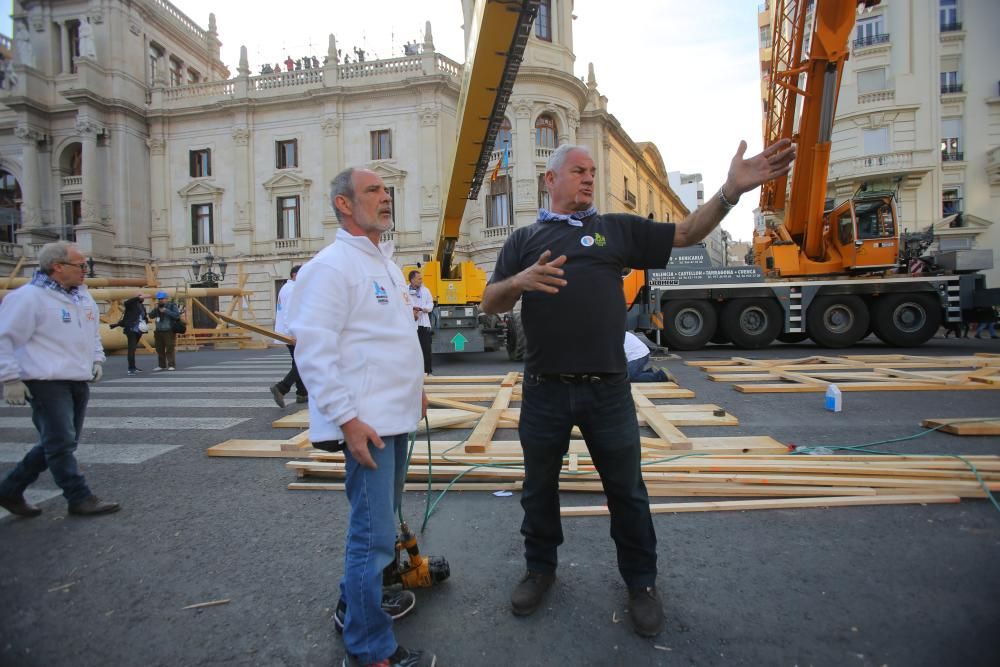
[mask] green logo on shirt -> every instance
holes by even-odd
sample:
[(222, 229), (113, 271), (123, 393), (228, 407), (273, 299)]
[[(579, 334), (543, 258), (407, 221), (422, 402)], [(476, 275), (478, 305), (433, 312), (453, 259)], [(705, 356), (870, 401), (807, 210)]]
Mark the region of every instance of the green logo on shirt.
[(604, 236), (599, 233), (595, 233), (594, 238), (596, 245), (602, 247), (606, 245), (606, 240)]

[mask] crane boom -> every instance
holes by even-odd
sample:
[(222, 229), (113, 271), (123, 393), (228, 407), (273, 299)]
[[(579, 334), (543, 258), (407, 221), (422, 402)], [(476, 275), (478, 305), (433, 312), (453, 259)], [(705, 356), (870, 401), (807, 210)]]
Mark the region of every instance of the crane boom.
[(478, 0), (475, 5), (459, 103), (458, 132), (442, 217), (437, 238), (435, 258), (440, 264), (440, 278), (452, 278), (452, 261), (467, 200), (477, 199), (489, 162), (497, 132), (502, 122), (508, 99), (527, 44), (532, 23), (538, 10), (539, 0)]

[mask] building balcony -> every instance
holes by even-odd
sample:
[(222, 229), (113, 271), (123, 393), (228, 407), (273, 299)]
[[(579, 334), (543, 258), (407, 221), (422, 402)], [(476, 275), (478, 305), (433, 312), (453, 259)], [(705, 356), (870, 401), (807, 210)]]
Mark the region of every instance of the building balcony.
[(300, 246), (300, 238), (288, 238), (286, 239), (276, 239), (274, 243), (275, 251), (279, 251), (298, 250)]
[(1000, 185), (1000, 146), (994, 148), (987, 153), (987, 161), (986, 170), (989, 182), (992, 185)]
[(890, 35), (887, 33), (883, 33), (855, 39), (853, 42), (854, 49), (858, 49), (865, 48), (887, 43), (890, 41)]
[(545, 147), (536, 147), (535, 150), (536, 160), (544, 162), (548, 160), (549, 156), (554, 152), (555, 148)]
[(949, 162), (964, 161), (964, 152), (960, 151), (942, 151), (941, 158), (943, 162)]
[(958, 83), (952, 84), (942, 84), (940, 88), (941, 94), (947, 94), (962, 93), (964, 84)]
[(23, 249), (19, 244), (6, 242), (0, 242), (0, 257), (10, 259), (19, 259), (23, 254)]
[(382, 243), (391, 242), (389, 241), (395, 242), (396, 238), (395, 230), (390, 229), (380, 235), (380, 242)]
[(483, 227), (482, 234), (483, 239), (505, 239), (514, 230), (513, 226), (505, 225), (506, 226), (488, 227)]
[(963, 30), (962, 22), (953, 22), (949, 23), (940, 23), (940, 32), (944, 33), (949, 32), (955, 32)]
[(635, 193), (625, 190), (624, 204), (630, 208), (635, 209), (637, 205), (637, 198)]
[(877, 103), (880, 102), (893, 102), (895, 97), (895, 90), (883, 90), (859, 94), (858, 97), (858, 105)]
[(859, 179), (871, 179), (902, 176), (919, 180), (923, 175), (936, 169), (938, 165), (936, 152), (929, 150), (921, 151), (899, 151), (863, 156), (849, 157), (831, 162), (829, 172), (829, 181), (834, 182), (844, 182)]

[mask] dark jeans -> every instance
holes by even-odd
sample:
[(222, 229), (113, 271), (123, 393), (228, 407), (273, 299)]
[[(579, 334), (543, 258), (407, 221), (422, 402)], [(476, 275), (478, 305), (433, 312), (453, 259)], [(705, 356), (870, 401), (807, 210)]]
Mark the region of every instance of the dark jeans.
[(126, 329), (124, 332), (127, 340), (127, 344), (128, 370), (135, 370), (136, 368), (135, 354), (140, 339), (143, 334), (139, 332)]
[(288, 393), (293, 385), (296, 387), (296, 395), (306, 397), (308, 394), (307, 390), (298, 373), (294, 355), (295, 345), (286, 345), (292, 358), (292, 364), (291, 368), (284, 378), (276, 384), (282, 394)]
[(659, 382), (667, 380), (667, 376), (660, 370), (655, 370), (647, 366), (650, 358), (649, 353), (642, 358), (627, 362), (627, 367), (628, 377), (631, 382)]
[(0, 484), (0, 496), (17, 498), (21, 496), (26, 488), (35, 481), (42, 472), (49, 469), (67, 501), (72, 505), (90, 497), (91, 492), (79, 470), (74, 454), (81, 434), (89, 395), (89, 387), (85, 381), (27, 380), (25, 384), (33, 397), (29, 399), (32, 410), (32, 420), (40, 436), (38, 444), (34, 446)]
[(424, 370), (425, 373), (432, 373), (432, 329), (429, 327), (418, 327), (417, 332), (423, 356)]
[(525, 556), (529, 572), (553, 573), (557, 565), (557, 548), (563, 541), (559, 509), (558, 479), (573, 425), (579, 426), (602, 482), (610, 512), (610, 533), (616, 545), (620, 573), (629, 588), (655, 585), (657, 571), (656, 537), (650, 514), (648, 496), (641, 476), (639, 430), (629, 383), (624, 375), (611, 382), (570, 384), (526, 374), (523, 387), (519, 431), (525, 462), (525, 474), (521, 503), (525, 513), (521, 530), (525, 540)]
[(175, 355), (175, 342), (176, 334), (172, 331), (166, 331), (156, 330), (154, 333), (154, 339), (155, 347), (158, 357), (158, 364), (159, 368), (163, 369), (176, 366)]

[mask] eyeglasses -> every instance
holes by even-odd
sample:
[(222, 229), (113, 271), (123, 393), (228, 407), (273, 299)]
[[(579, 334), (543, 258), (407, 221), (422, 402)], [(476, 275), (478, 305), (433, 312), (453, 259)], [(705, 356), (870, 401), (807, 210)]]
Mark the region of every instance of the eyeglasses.
[(60, 262), (59, 264), (66, 266), (70, 266), (75, 267), (81, 270), (86, 270), (88, 266), (87, 262), (77, 263)]

